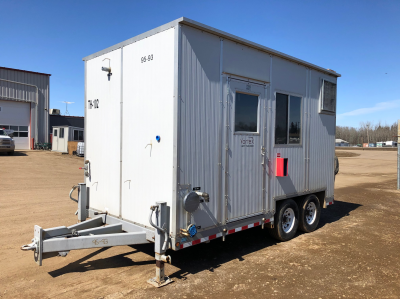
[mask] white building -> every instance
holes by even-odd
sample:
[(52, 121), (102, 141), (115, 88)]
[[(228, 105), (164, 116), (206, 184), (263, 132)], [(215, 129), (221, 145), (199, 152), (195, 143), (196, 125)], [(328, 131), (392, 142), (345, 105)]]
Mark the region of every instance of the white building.
[(335, 139), (335, 146), (337, 147), (341, 147), (345, 146), (348, 147), (350, 146), (349, 142), (346, 141), (342, 139)]
[(397, 147), (397, 142), (395, 141), (388, 141), (384, 142), (379, 142), (375, 143), (377, 144), (377, 147)]

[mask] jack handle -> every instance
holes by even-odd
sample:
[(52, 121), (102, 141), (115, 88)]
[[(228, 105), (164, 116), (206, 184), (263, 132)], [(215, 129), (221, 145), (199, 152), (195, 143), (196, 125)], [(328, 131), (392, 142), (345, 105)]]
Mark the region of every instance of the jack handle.
[(73, 198), (72, 199), (72, 194), (75, 189), (80, 187), (78, 186), (80, 185), (74, 185), (71, 190), (69, 194), (70, 199), (78, 203), (78, 200)]
[(154, 224), (152, 220), (152, 216), (153, 212), (157, 209), (158, 211), (158, 205), (155, 205), (150, 207), (151, 211), (149, 217), (149, 223), (155, 228), (160, 231), (164, 233), (165, 237), (165, 240), (162, 249), (164, 251), (166, 250), (167, 242), (169, 238), (168, 233), (166, 229), (162, 229), (162, 228)]

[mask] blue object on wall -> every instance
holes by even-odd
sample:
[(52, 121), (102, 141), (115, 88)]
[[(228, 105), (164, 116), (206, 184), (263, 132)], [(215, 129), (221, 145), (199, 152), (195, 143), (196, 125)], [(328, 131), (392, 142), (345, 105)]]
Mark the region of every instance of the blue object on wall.
[(188, 229), (188, 230), (190, 237), (194, 237), (197, 233), (197, 229), (195, 225), (193, 224), (191, 224)]

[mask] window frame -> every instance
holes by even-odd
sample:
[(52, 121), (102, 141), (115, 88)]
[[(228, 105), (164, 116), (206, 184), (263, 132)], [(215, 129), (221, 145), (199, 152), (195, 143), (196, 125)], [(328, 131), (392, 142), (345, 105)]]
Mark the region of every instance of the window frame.
[(58, 129), (54, 128), (56, 129), (53, 129), (53, 137), (57, 137), (58, 139), (58, 131), (57, 133)]
[[(333, 80), (331, 80), (324, 78), (321, 77), (320, 80), (320, 98), (319, 109), (319, 113), (323, 114), (332, 115), (336, 115), (337, 107), (337, 82), (333, 82)], [(335, 107), (335, 111), (332, 111), (323, 109), (324, 93), (324, 81), (326, 81), (328, 82), (336, 85), (336, 90)]]
[[(232, 116), (233, 122), (232, 126), (233, 128), (233, 135), (245, 135), (256, 136), (260, 136), (260, 121), (261, 115), (260, 102), (261, 104), (260, 98), (261, 94), (259, 93), (254, 93), (237, 88), (235, 88), (235, 95), (233, 106), (233, 118)], [(236, 93), (246, 94), (249, 95), (256, 96), (258, 100), (257, 111), (257, 132), (243, 131), (235, 131), (236, 115)]]
[[(19, 138), (29, 138), (29, 131), (30, 127), (28, 126), (10, 125), (0, 125), (0, 128), (6, 128), (7, 130), (11, 130), (15, 131), (11, 134), (12, 138), (16, 137)], [(26, 134), (26, 136), (20, 136), (20, 133)], [(26, 130), (22, 130), (21, 127), (26, 127)], [(18, 129), (15, 130), (10, 128), (13, 127)]]
[[(73, 129), (73, 141), (84, 141), (83, 139), (84, 137), (83, 130), (77, 129)], [(82, 140), (79, 139), (79, 132), (82, 132)], [(75, 139), (75, 134), (76, 130), (78, 133), (78, 139)]]
[[(60, 129), (60, 133), (58, 138), (63, 139), (64, 139), (64, 137), (65, 133), (64, 128), (58, 128)], [(61, 133), (62, 131), (62, 135)]]
[[(274, 148), (277, 147), (300, 147), (300, 149), (303, 145), (303, 140), (302, 136), (303, 132), (304, 114), (304, 96), (300, 94), (285, 91), (276, 89), (274, 92), (275, 107), (274, 108), (274, 128), (273, 130), (274, 134), (273, 138)], [(285, 144), (277, 144), (275, 143), (276, 121), (276, 108), (277, 96), (276, 98), (277, 93), (287, 95), (288, 97), (287, 116), (288, 114), (287, 125), (287, 143)], [(300, 137), (300, 142), (298, 143), (289, 143), (290, 113), (290, 96), (298, 97), (301, 99), (300, 110), (300, 122), (301, 126)]]

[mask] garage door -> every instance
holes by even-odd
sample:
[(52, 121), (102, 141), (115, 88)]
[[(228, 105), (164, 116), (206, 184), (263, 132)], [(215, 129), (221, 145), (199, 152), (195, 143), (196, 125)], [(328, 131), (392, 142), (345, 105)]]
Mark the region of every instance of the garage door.
[(29, 149), (30, 123), (30, 103), (19, 102), (13, 101), (6, 101), (0, 100), (0, 128), (2, 128), (14, 130), (13, 138), (15, 142), (16, 149)]

